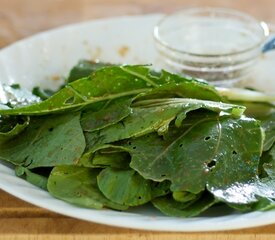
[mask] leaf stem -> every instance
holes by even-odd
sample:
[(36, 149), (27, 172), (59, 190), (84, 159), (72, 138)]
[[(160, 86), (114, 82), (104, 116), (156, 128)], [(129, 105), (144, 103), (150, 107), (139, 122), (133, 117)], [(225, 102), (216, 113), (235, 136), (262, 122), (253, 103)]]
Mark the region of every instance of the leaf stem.
[(121, 67), (121, 69), (125, 72), (137, 77), (145, 81), (152, 86), (156, 87), (160, 86), (159, 85), (147, 78), (147, 77), (140, 74), (136, 72), (130, 70), (124, 67)]

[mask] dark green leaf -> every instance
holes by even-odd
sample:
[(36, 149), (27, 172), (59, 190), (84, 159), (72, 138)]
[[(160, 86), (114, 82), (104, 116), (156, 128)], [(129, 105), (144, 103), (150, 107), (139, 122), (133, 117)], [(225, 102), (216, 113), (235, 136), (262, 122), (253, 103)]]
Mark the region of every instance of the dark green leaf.
[(151, 186), (150, 181), (143, 178), (136, 172), (132, 170), (122, 170), (107, 168), (100, 172), (97, 178), (99, 190), (110, 200), (119, 204), (130, 206), (136, 206), (144, 204), (152, 199), (151, 190)]
[(104, 196), (99, 190), (97, 186), (96, 178), (99, 173), (99, 170), (89, 168), (73, 166), (60, 166), (54, 168), (50, 175), (48, 182), (48, 191), (55, 197), (76, 205), (89, 208), (101, 209), (107, 207), (119, 210), (126, 210), (127, 206), (120, 205), (112, 202), (106, 198)]
[(133, 137), (138, 137), (156, 131), (161, 135), (168, 131), (170, 122), (176, 119), (175, 126), (180, 126), (182, 121), (185, 119), (187, 113), (199, 109), (207, 109), (218, 113), (222, 112), (226, 112), (235, 116), (240, 116), (244, 110), (244, 108), (240, 106), (216, 102), (191, 99), (157, 99), (153, 100), (146, 100), (135, 103), (135, 107), (133, 109), (131, 114), (120, 122), (95, 132), (85, 134), (88, 148), (95, 148), (103, 144)]
[(48, 177), (44, 176), (40, 174), (35, 173), (28, 169), (21, 166), (17, 166), (15, 169), (16, 175), (22, 177), (24, 177), (26, 180), (27, 181), (36, 186), (45, 190), (47, 190), (47, 187)]
[[(221, 186), (217, 187), (213, 187), (209, 189), (215, 196), (218, 199), (227, 203), (240, 204), (246, 204), (257, 203), (261, 198), (272, 200), (273, 204), (275, 199), (275, 179), (268, 178), (260, 179), (256, 178), (249, 178), (246, 182), (242, 182), (236, 181), (230, 185), (222, 187)], [(259, 205), (258, 208), (259, 210)]]
[(222, 99), (221, 97), (214, 87), (210, 85), (203, 81), (199, 81), (194, 79), (188, 79), (182, 76), (175, 74), (170, 73), (164, 70), (158, 73), (150, 71), (149, 73), (145, 71), (140, 71), (140, 69), (136, 69), (132, 66), (132, 72), (137, 71), (136, 75), (140, 75), (140, 74), (145, 76), (153, 81), (157, 82), (160, 88), (141, 95), (139, 97), (142, 99), (163, 98), (174, 97), (190, 98), (207, 100), (216, 101), (221, 101)]
[(79, 121), (79, 113), (74, 114), (51, 116), (44, 118), (42, 117), (32, 118), (29, 126), (21, 134), (14, 138), (1, 144), (0, 145), (0, 158), (10, 162), (16, 165), (23, 165), (29, 169), (39, 167), (45, 166), (68, 165), (72, 165), (77, 163), (83, 152), (85, 147), (85, 140)]
[(211, 195), (206, 193), (204, 196), (197, 200), (197, 199), (182, 203), (182, 202), (175, 201), (171, 196), (167, 196), (159, 198), (152, 200), (153, 205), (163, 213), (166, 215), (170, 216), (179, 217), (193, 217), (198, 215), (205, 211), (216, 203), (215, 199)]
[(118, 152), (111, 154), (104, 154), (97, 152), (93, 158), (92, 160), (92, 164), (95, 166), (107, 167), (105, 166), (107, 166), (120, 169), (125, 169), (129, 168), (130, 157), (129, 153), (125, 152)]
[(128, 152), (125, 148), (119, 146), (111, 145), (104, 145), (93, 151), (87, 152), (83, 154), (79, 161), (77, 165), (82, 166), (96, 168), (113, 167), (121, 169), (127, 169), (129, 168), (130, 156)]
[[(213, 87), (203, 83), (193, 80), (188, 80), (179, 76), (165, 72), (162, 72), (161, 76), (159, 77), (152, 75), (150, 69), (144, 66), (115, 66), (113, 67), (106, 67), (96, 71), (89, 77), (78, 80), (68, 84), (53, 96), (43, 102), (26, 107), (22, 107), (14, 109), (1, 109), (0, 114), (8, 114), (37, 115), (41, 115), (45, 114), (78, 109), (100, 102), (104, 102), (125, 96), (135, 96), (140, 93), (144, 93), (149, 90), (167, 83), (181, 83), (181, 88), (185, 89), (194, 93), (197, 91), (201, 92), (203, 88), (204, 93), (201, 93), (202, 97), (212, 100), (220, 100), (220, 97)], [(186, 83), (186, 87), (182, 86)], [(200, 94), (196, 94), (198, 98)]]
[(129, 153), (125, 152), (115, 152), (111, 154), (110, 153), (106, 154), (98, 152), (96, 152), (90, 159), (85, 156), (80, 160), (79, 165), (87, 167), (100, 168), (111, 167), (121, 169), (125, 169), (129, 168), (130, 157)]
[(154, 198), (164, 196), (170, 193), (171, 192), (170, 189), (171, 182), (166, 180), (165, 181), (159, 182), (157, 182), (151, 181), (151, 185), (152, 193), (151, 191), (152, 197), (153, 200)]
[(12, 117), (7, 116), (4, 116), (0, 117), (0, 143), (11, 139), (18, 135), (19, 134), (29, 125), (29, 121), (30, 121), (28, 117), (18, 117), (10, 116)]
[(222, 187), (227, 186), (237, 181), (241, 182), (249, 180), (257, 174), (258, 165), (262, 147), (262, 139), (261, 130), (258, 122), (252, 119), (246, 118), (233, 119), (227, 116), (221, 117), (213, 114), (204, 116), (200, 114), (196, 114), (183, 121), (183, 128), (169, 131), (165, 139), (153, 134), (130, 140), (123, 146), (128, 148), (132, 158), (130, 166), (141, 174), (144, 178), (156, 181), (161, 181), (167, 179), (172, 182), (171, 191), (188, 191), (196, 194), (204, 190), (207, 183), (210, 187)]
[(41, 100), (45, 100), (52, 96), (52, 95), (56, 92), (48, 89), (44, 90), (43, 90), (39, 87), (34, 87), (32, 91), (32, 94), (38, 96)]
[(180, 202), (188, 202), (198, 198), (198, 195), (200, 194), (196, 194), (188, 192), (176, 191), (178, 192), (173, 192), (172, 195), (174, 200)]
[(272, 112), (274, 113), (268, 115), (268, 116), (261, 118), (260, 119), (262, 123), (262, 126), (265, 132), (265, 139), (264, 146), (263, 150), (266, 151), (270, 149), (275, 142), (275, 112)]
[[(107, 67), (95, 72), (89, 77), (77, 80), (67, 85), (54, 95), (48, 99), (40, 103), (25, 107), (13, 109), (1, 109), (0, 114), (7, 114), (12, 115), (16, 114), (27, 115), (40, 115), (74, 110), (85, 107), (91, 104), (95, 104), (101, 102), (106, 102), (118, 98), (126, 96), (133, 96), (146, 91), (158, 85), (144, 76), (137, 76), (133, 74), (131, 70), (133, 67), (124, 66), (122, 67)], [(149, 70), (141, 66), (137, 66), (133, 69), (139, 69), (144, 72)]]
[(275, 208), (275, 199), (265, 198), (261, 198), (260, 200), (252, 205), (251, 210), (256, 211), (261, 211), (274, 210)]
[(222, 99), (218, 94), (213, 87), (194, 80), (189, 80), (182, 78), (178, 79), (174, 83), (176, 76), (171, 74), (170, 75), (166, 71), (165, 75), (171, 82), (164, 84), (157, 88), (155, 88), (145, 93), (140, 94), (136, 100), (138, 101), (143, 100), (154, 99), (169, 98), (173, 98), (177, 97), (182, 98), (188, 98), (206, 100), (217, 101), (221, 101)]
[(275, 143), (272, 148), (267, 152), (264, 152), (262, 158), (264, 158), (263, 163), (263, 167), (268, 176), (269, 176), (275, 179)]
[(130, 114), (132, 110), (131, 110), (130, 106), (132, 102), (132, 99), (128, 97), (124, 98), (116, 99), (116, 100), (112, 102), (102, 109), (96, 112), (92, 110), (87, 112), (82, 115), (81, 120), (81, 124), (84, 131), (88, 131), (90, 132), (101, 129), (116, 123), (120, 121), (126, 117)]
[(76, 66), (74, 66), (70, 72), (67, 82), (68, 83), (72, 82), (84, 77), (88, 77), (89, 75), (95, 71), (107, 66), (111, 66), (112, 64), (107, 63), (97, 62), (85, 60), (80, 60)]
[(167, 195), (170, 191), (170, 181), (156, 182), (150, 181), (143, 178), (136, 172), (130, 169), (126, 170), (117, 169), (111, 168), (105, 168), (98, 176), (98, 184), (99, 188), (104, 195), (109, 199), (114, 202), (125, 205), (132, 206), (136, 206), (144, 204), (157, 197)]

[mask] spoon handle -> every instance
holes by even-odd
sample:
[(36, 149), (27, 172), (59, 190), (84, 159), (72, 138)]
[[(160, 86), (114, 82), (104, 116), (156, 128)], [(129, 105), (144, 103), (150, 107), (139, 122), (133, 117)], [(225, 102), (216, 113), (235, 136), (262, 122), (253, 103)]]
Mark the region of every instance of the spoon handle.
[(275, 49), (275, 25), (273, 24), (268, 24), (268, 27), (270, 31), (271, 35), (271, 36), (263, 46), (262, 48), (262, 52), (265, 53), (267, 52)]
[(262, 52), (265, 53), (274, 49), (275, 49), (275, 37), (271, 37), (273, 38), (269, 39), (269, 41), (265, 43), (262, 49)]

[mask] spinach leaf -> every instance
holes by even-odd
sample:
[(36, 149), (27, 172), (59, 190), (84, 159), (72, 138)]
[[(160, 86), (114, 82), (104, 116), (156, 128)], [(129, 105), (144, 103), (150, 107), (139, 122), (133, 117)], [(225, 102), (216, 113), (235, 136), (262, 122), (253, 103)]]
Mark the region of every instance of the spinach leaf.
[(47, 187), (48, 177), (41, 174), (40, 174), (33, 172), (30, 170), (21, 166), (17, 166), (15, 169), (15, 172), (17, 176), (25, 178), (25, 180), (36, 186), (45, 190), (47, 190)]
[(120, 169), (127, 169), (129, 168), (130, 156), (126, 148), (119, 146), (108, 144), (99, 147), (93, 151), (91, 151), (85, 152), (79, 160), (77, 164), (78, 166), (82, 166), (96, 168), (103, 168), (108, 166)]
[(98, 186), (101, 192), (109, 199), (113, 202), (124, 205), (131, 206), (136, 206), (144, 204), (152, 199), (151, 192), (151, 188), (150, 181), (143, 178), (136, 172), (132, 170), (121, 170), (110, 168), (106, 168), (100, 172), (97, 178)]
[(275, 143), (272, 148), (267, 152), (264, 152), (262, 159), (263, 158), (264, 158), (263, 165), (263, 167), (268, 176), (269, 176), (275, 179)]
[(138, 137), (156, 131), (161, 135), (168, 131), (170, 122), (176, 119), (175, 125), (179, 127), (185, 118), (187, 113), (199, 109), (207, 109), (219, 113), (223, 112), (229, 114), (240, 116), (244, 110), (244, 108), (240, 106), (216, 102), (191, 99), (157, 99), (153, 100), (146, 100), (135, 103), (134, 107), (131, 114), (120, 122), (105, 128), (99, 131), (89, 133), (85, 133), (88, 148), (91, 148), (90, 151), (103, 144), (133, 137)]
[(49, 89), (43, 90), (39, 87), (34, 87), (32, 91), (32, 94), (38, 96), (41, 100), (45, 100), (52, 96), (53, 94), (54, 96), (55, 91), (53, 91)]
[(265, 135), (265, 139), (264, 146), (263, 150), (266, 151), (270, 149), (275, 142), (275, 112), (274, 112), (263, 118), (260, 118), (262, 125), (261, 123), (263, 130), (264, 128)]
[(87, 167), (100, 168), (111, 167), (119, 169), (127, 169), (129, 168), (130, 156), (128, 152), (122, 152), (106, 153), (102, 153), (98, 151), (92, 156), (88, 155), (84, 155), (80, 160), (78, 164), (78, 165)]
[(27, 115), (40, 115), (72, 110), (81, 109), (91, 104), (95, 104), (99, 102), (104, 102), (125, 96), (134, 96), (160, 86), (169, 82), (186, 84), (186, 89), (193, 89), (192, 92), (204, 89), (204, 93), (200, 94), (205, 97), (205, 93), (209, 93), (208, 99), (221, 100), (215, 89), (207, 84), (192, 80), (192, 84), (186, 79), (176, 75), (163, 71), (159, 77), (152, 75), (150, 68), (143, 66), (114, 66), (112, 67), (106, 67), (96, 71), (90, 76), (73, 82), (68, 84), (58, 92), (51, 97), (44, 101), (30, 106), (11, 109), (0, 109), (0, 114), (7, 114), (12, 115), (16, 114)]
[(172, 192), (170, 190), (171, 182), (166, 180), (165, 181), (159, 182), (157, 182), (151, 181), (151, 191), (152, 199), (159, 197), (164, 196)]
[(112, 64), (107, 63), (97, 62), (85, 60), (80, 60), (77, 64), (77, 65), (72, 68), (69, 74), (69, 76), (67, 80), (67, 83), (69, 83), (77, 80), (81, 78), (88, 77), (89, 75), (97, 70), (98, 70), (107, 66), (111, 66)]
[[(257, 202), (263, 198), (269, 200), (269, 206), (271, 200), (274, 205), (275, 201), (275, 179), (267, 178), (260, 179), (255, 177), (242, 182), (236, 181), (229, 186), (229, 185), (222, 187), (213, 187), (208, 190), (213, 193), (216, 198), (227, 203), (240, 204), (249, 204)], [(258, 208), (259, 210), (259, 205)]]
[(27, 117), (1, 116), (0, 119), (0, 143), (11, 139), (13, 138), (22, 132), (29, 124), (30, 119)]
[[(51, 113), (55, 113), (80, 109), (91, 104), (96, 104), (96, 103), (109, 101), (118, 98), (126, 96), (134, 96), (151, 88), (158, 85), (145, 76), (133, 75), (130, 66), (124, 66), (122, 67), (107, 67), (95, 72), (89, 77), (78, 80), (68, 84), (53, 96), (46, 100), (37, 104), (25, 107), (12, 109), (0, 109), (0, 114), (7, 114), (12, 115), (16, 114), (27, 115), (42, 115)], [(141, 66), (135, 67), (143, 71), (149, 71), (148, 69)]]
[[(216, 101), (220, 101), (223, 99), (215, 88), (204, 81), (200, 81), (195, 79), (186, 78), (176, 74), (170, 73), (162, 69), (162, 71), (158, 73), (150, 71), (150, 74), (146, 73), (140, 73), (145, 75), (149, 78), (153, 80), (158, 79), (159, 87), (161, 87), (157, 90), (153, 90), (147, 94), (141, 94), (140, 96), (143, 100), (147, 99), (158, 98), (162, 98), (162, 97), (166, 98), (171, 97), (171, 92), (174, 96), (186, 98), (191, 98), (207, 100)], [(136, 70), (135, 68), (132, 68), (132, 72)], [(159, 95), (161, 97), (155, 97)]]
[(251, 210), (254, 211), (261, 211), (274, 210), (275, 208), (275, 201), (274, 199), (266, 198), (261, 198), (257, 201), (259, 202), (254, 203), (251, 207), (250, 212)]
[(25, 130), (25, 131), (10, 140), (0, 144), (0, 158), (10, 162), (16, 165), (22, 165), (30, 169), (33, 168), (45, 166), (68, 165), (73, 165), (77, 163), (85, 148), (85, 141), (79, 120), (80, 114), (78, 113), (64, 115), (50, 116), (46, 118), (40, 117), (32, 118), (29, 125)]
[(100, 172), (97, 178), (99, 188), (104, 195), (109, 199), (114, 202), (124, 205), (131, 206), (136, 206), (144, 204), (157, 197), (163, 196), (169, 193), (170, 182), (168, 181), (158, 182), (158, 183), (142, 178), (138, 173), (131, 169), (125, 170), (118, 169), (112, 168), (106, 168)]
[(96, 178), (100, 171), (101, 170), (82, 167), (72, 166), (58, 166), (53, 169), (49, 177), (47, 187), (50, 194), (57, 198), (76, 205), (89, 208), (101, 209), (107, 207), (114, 209), (121, 210), (125, 210), (129, 207), (115, 203), (105, 198), (98, 188)]
[(131, 139), (122, 146), (127, 147), (132, 157), (130, 167), (137, 171), (146, 179), (150, 179), (156, 181), (162, 181), (166, 179), (172, 182), (171, 191), (186, 191), (197, 194), (205, 189), (206, 183), (209, 188), (214, 187), (222, 187), (227, 186), (235, 182), (244, 182), (254, 177), (257, 173), (258, 165), (262, 147), (262, 139), (261, 130), (258, 122), (253, 119), (243, 117), (234, 119), (227, 116), (220, 116), (213, 114), (208, 114), (204, 116), (199, 113), (190, 117), (183, 122), (183, 128), (168, 132), (164, 139), (155, 134), (151, 134), (135, 139)]
[(198, 198), (201, 194), (200, 193), (198, 194), (191, 193), (189, 192), (177, 191), (172, 193), (173, 199), (179, 202), (188, 202), (193, 200), (198, 199)]
[(81, 118), (81, 124), (84, 131), (88, 131), (90, 132), (101, 129), (116, 123), (120, 121), (126, 117), (130, 114), (132, 110), (130, 107), (131, 103), (132, 103), (132, 99), (128, 97), (120, 98), (115, 100), (110, 103), (105, 107), (96, 112), (93, 110), (83, 113), (82, 117)]
[(152, 200), (153, 205), (163, 213), (166, 215), (170, 216), (179, 217), (193, 217), (198, 215), (205, 211), (216, 203), (216, 200), (211, 195), (206, 193), (199, 200), (195, 199), (188, 202), (180, 202), (176, 201), (170, 196), (161, 197), (156, 199)]
[(99, 166), (104, 167), (109, 166), (115, 168), (121, 169), (125, 169), (129, 168), (130, 157), (128, 152), (118, 152), (111, 154), (105, 154), (99, 153), (97, 152), (94, 157), (93, 156), (92, 162), (94, 166)]
[(216, 92), (214, 88), (209, 85), (193, 80), (190, 80), (182, 78), (175, 80), (176, 76), (165, 72), (164, 73), (167, 79), (170, 79), (171, 82), (166, 83), (145, 93), (141, 93), (141, 94), (137, 96), (136, 100), (138, 101), (151, 99), (172, 98), (178, 97), (179, 98), (189, 98), (205, 100), (216, 101), (223, 101), (220, 95)]

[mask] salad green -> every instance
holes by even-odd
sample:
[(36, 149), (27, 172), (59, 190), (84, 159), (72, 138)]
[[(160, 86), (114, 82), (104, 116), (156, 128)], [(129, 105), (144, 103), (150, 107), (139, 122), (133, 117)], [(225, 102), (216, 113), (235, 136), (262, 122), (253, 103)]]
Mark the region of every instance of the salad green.
[[(2, 86), (7, 94), (0, 104), (0, 159), (14, 165), (16, 175), (47, 191), (53, 196), (69, 203), (88, 208), (124, 210), (151, 202), (154, 207), (169, 216), (190, 217), (199, 215), (214, 205), (223, 204), (239, 211), (268, 210), (275, 208), (275, 119), (274, 106), (275, 96), (267, 96), (252, 90), (226, 89), (216, 88), (203, 81), (186, 78), (166, 71), (156, 72), (146, 65), (122, 66), (91, 62), (82, 60), (72, 69), (66, 82), (58, 91), (42, 90), (37, 87), (31, 93), (18, 87)], [(258, 106), (264, 106), (264, 111), (259, 111)]]

